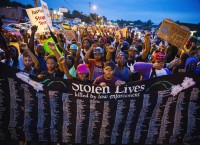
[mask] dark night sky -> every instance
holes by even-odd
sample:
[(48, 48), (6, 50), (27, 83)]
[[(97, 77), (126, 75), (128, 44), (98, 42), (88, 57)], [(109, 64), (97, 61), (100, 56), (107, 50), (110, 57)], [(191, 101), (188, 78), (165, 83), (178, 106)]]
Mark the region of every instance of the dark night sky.
[[(96, 10), (91, 10), (92, 13), (96, 13), (102, 16), (104, 15), (105, 16), (110, 20), (124, 19), (125, 20), (139, 20), (146, 21), (150, 19), (151, 20), (155, 23), (157, 24), (161, 22), (164, 18), (170, 18), (176, 21), (178, 20), (182, 22), (195, 23), (200, 23), (200, 0), (90, 0), (91, 4), (91, 7), (96, 4), (97, 8)], [(59, 7), (63, 7), (63, 6), (67, 8), (72, 12), (74, 9), (84, 13), (88, 15), (89, 13), (89, 0), (44, 0), (48, 5), (49, 8), (53, 8), (54, 10), (58, 10)], [(34, 4), (33, 0), (16, 0), (14, 1), (20, 2), (24, 4), (30, 4), (34, 5)], [(39, 5), (40, 7), (40, 3), (39, 1)], [(68, 2), (69, 4), (65, 3)]]

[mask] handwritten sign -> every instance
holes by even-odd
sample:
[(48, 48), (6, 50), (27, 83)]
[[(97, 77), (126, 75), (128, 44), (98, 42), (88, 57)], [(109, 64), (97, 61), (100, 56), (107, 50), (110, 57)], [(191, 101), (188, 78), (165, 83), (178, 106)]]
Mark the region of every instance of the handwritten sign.
[(48, 3), (46, 3), (42, 0), (41, 1), (42, 8), (45, 16), (45, 17), (47, 24), (51, 29), (52, 27), (52, 22), (49, 10), (47, 4)]
[(168, 19), (164, 19), (161, 25), (158, 33), (158, 37), (159, 37), (167, 41), (173, 45), (179, 48), (183, 47), (185, 43), (190, 35), (190, 31), (188, 27), (182, 26), (175, 23), (174, 22), (173, 20), (166, 18)]
[(38, 33), (48, 32), (49, 31), (46, 20), (42, 7), (37, 7), (35, 8), (26, 9), (26, 11), (30, 20), (31, 24), (34, 25), (38, 26), (37, 34)]

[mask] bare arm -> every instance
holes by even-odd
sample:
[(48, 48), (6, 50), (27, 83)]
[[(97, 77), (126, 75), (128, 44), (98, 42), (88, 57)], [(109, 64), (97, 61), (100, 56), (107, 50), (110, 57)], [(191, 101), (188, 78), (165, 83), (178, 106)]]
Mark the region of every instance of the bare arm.
[(141, 56), (143, 60), (146, 59), (147, 55), (148, 56), (150, 49), (151, 45), (150, 47), (150, 37), (149, 36), (145, 36), (144, 41), (144, 50), (141, 55)]
[(73, 78), (71, 74), (70, 75), (68, 67), (66, 63), (66, 58), (65, 60), (64, 56), (63, 56), (59, 58), (60, 65), (62, 66), (64, 72), (67, 77), (67, 79), (72, 79)]
[(31, 34), (29, 44), (28, 43), (29, 48), (33, 54), (35, 54), (34, 47), (34, 40), (35, 34), (38, 28), (38, 26), (35, 26), (35, 25), (31, 27)]
[[(55, 43), (49, 42), (48, 41), (48, 45), (51, 50), (52, 50), (55, 55), (55, 56), (58, 61), (61, 56), (60, 55), (56, 50), (56, 48)], [(59, 64), (59, 68), (62, 73), (63, 71), (61, 64), (60, 66)]]
[(84, 59), (85, 63), (89, 63), (89, 57), (91, 53), (97, 46), (96, 44), (92, 44), (91, 48), (89, 49), (85, 55)]
[(34, 68), (38, 70), (39, 70), (39, 62), (33, 53), (31, 52), (26, 43), (21, 43), (21, 48), (27, 52), (31, 58), (34, 64)]
[(106, 57), (106, 61), (110, 61), (112, 59), (112, 55), (114, 51), (114, 47), (111, 45), (110, 45), (107, 52)]
[(77, 43), (78, 49), (77, 54), (76, 54), (74, 66), (75, 68), (76, 69), (79, 63), (80, 55), (82, 46), (80, 42)]
[(63, 52), (67, 55), (71, 55), (71, 53), (62, 47), (62, 44), (60, 39), (59, 34), (57, 34), (57, 38), (58, 44), (56, 45), (60, 45), (59, 46), (62, 51)]

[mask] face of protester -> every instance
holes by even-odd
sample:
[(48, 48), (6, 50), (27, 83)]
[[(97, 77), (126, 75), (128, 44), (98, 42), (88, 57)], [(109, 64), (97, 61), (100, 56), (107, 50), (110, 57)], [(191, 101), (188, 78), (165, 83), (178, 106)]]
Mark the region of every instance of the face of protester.
[(94, 58), (96, 61), (100, 61), (102, 57), (102, 54), (100, 53), (94, 53)]
[(109, 68), (108, 66), (104, 68), (104, 77), (107, 79), (112, 79), (114, 72), (114, 71), (110, 66)]
[(83, 48), (85, 49), (89, 49), (90, 47), (89, 41), (88, 40), (84, 40), (83, 43)]
[(101, 48), (102, 46), (103, 48), (104, 43), (104, 39), (103, 38), (99, 38), (98, 42)]
[(130, 58), (134, 58), (137, 52), (134, 50), (130, 50), (132, 49), (128, 50), (128, 55)]
[(77, 52), (77, 50), (71, 49), (68, 50), (71, 52), (72, 56), (75, 56)]
[(67, 65), (68, 67), (72, 67), (73, 65), (73, 64), (72, 60), (67, 57), (66, 56)]
[(126, 56), (120, 56), (117, 58), (117, 62), (118, 66), (124, 66), (127, 61), (125, 57)]
[(87, 74), (85, 73), (78, 73), (78, 77), (81, 81), (85, 81), (87, 76)]
[(31, 58), (29, 57), (31, 56), (24, 56), (23, 59), (23, 63), (26, 69), (27, 68), (31, 68), (33, 64), (33, 62)]
[(200, 58), (200, 48), (198, 51), (197, 49), (197, 54), (196, 55), (199, 60)]
[(156, 66), (155, 69), (160, 70), (163, 68), (164, 68), (165, 62), (163, 61), (155, 61)]
[(115, 39), (118, 40), (119, 40), (119, 35), (115, 35)]
[(37, 53), (40, 55), (44, 56), (45, 54), (44, 47), (41, 45), (40, 44), (37, 48)]
[(124, 40), (122, 38), (121, 40), (120, 38), (119, 43), (123, 44)]
[(54, 61), (56, 60), (49, 58), (48, 58), (46, 62), (47, 68), (50, 72), (51, 71), (55, 70), (56, 66), (57, 66), (57, 62)]
[(18, 53), (16, 49), (14, 47), (10, 47), (10, 53), (12, 58), (13, 58), (17, 57), (17, 53)]

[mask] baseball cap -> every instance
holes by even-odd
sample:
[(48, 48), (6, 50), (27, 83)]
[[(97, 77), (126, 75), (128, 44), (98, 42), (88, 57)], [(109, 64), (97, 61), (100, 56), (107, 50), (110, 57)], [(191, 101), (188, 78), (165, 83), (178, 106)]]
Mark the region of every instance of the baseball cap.
[(75, 50), (79, 49), (78, 48), (76, 44), (72, 44), (71, 46), (70, 44), (70, 49)]
[(94, 54), (99, 54), (100, 52), (100, 54), (104, 53), (103, 49), (100, 47), (96, 47), (93, 51)]
[(89, 73), (89, 71), (88, 67), (84, 64), (79, 64), (77, 67), (77, 72), (78, 74), (82, 73), (85, 74)]
[(154, 54), (154, 60), (157, 61), (166, 61), (166, 55), (162, 52), (158, 52)]
[(121, 56), (127, 57), (126, 56), (126, 54), (124, 52), (120, 52), (117, 54), (117, 58)]
[(127, 50), (131, 50), (138, 51), (136, 47), (134, 46), (136, 45), (131, 45), (129, 49)]
[(112, 61), (107, 61), (104, 67), (104, 68), (109, 67), (113, 70), (114, 70), (116, 66), (114, 62)]

